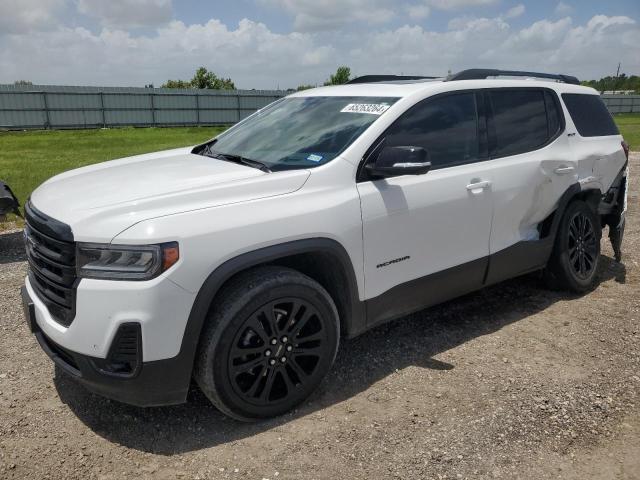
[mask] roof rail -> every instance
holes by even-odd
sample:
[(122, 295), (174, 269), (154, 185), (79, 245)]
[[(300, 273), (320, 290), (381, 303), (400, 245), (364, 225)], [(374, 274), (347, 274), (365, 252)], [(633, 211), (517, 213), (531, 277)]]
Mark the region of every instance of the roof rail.
[(347, 82), (347, 84), (375, 83), (382, 82), (397, 81), (401, 81), (405, 80), (408, 81), (413, 80), (434, 79), (442, 77), (424, 76), (413, 76), (391, 75), (366, 75), (364, 76), (357, 77)]
[(552, 79), (566, 83), (579, 85), (580, 83), (577, 77), (568, 75), (543, 73), (520, 71), (501, 70), (495, 69), (467, 69), (452, 75), (447, 78), (447, 81), (481, 79), (485, 79), (489, 77), (506, 76), (529, 77)]

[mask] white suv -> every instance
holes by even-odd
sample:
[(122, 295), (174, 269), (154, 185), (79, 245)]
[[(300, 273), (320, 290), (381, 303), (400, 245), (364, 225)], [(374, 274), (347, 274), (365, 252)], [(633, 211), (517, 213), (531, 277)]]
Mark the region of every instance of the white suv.
[(352, 337), (381, 323), (527, 272), (542, 270), (553, 286), (583, 292), (594, 286), (602, 228), (606, 224), (618, 259), (624, 226), (628, 149), (596, 91), (579, 85), (573, 76), (469, 69), (447, 79), (383, 76), (361, 77), (346, 85), (297, 92), (263, 109), (205, 144), (108, 162), (63, 173), (42, 184), (27, 202), (25, 236), (30, 270), (22, 291), (27, 320), (43, 349), (63, 369), (95, 392), (128, 403), (144, 406), (184, 403), (192, 377), (216, 407), (232, 417), (250, 421), (288, 412), (312, 392), (332, 366), (341, 337)]

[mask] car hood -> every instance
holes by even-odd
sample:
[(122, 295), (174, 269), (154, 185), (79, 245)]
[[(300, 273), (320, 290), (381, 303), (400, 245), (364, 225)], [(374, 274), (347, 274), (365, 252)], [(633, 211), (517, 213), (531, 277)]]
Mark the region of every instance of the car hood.
[(257, 169), (221, 160), (192, 154), (190, 148), (182, 148), (110, 161), (69, 171), (49, 179), (34, 191), (31, 196), (32, 205), (42, 212), (69, 225), (78, 241), (109, 241), (125, 229), (138, 222), (151, 218), (285, 194), (295, 191), (302, 187), (311, 173), (307, 170), (296, 170), (273, 173), (267, 173)]

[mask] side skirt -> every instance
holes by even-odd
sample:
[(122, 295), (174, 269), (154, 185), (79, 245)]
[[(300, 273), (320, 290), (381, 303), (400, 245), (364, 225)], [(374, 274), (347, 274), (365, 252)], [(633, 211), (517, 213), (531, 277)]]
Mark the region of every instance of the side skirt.
[(487, 286), (495, 284), (505, 280), (529, 273), (544, 268), (549, 260), (553, 247), (553, 237), (548, 237), (543, 239), (534, 241), (522, 241), (493, 254), (489, 258), (489, 264), (486, 277), (483, 286)]
[(382, 294), (366, 301), (367, 323), (367, 329), (375, 326), (457, 297), (481, 288), (488, 264), (490, 260), (486, 257), (476, 260), (413, 280), (394, 287)]
[(455, 298), (499, 282), (544, 268), (550, 256), (553, 246), (553, 236), (535, 241), (523, 241), (487, 257), (476, 260), (399, 285), (378, 296), (366, 301), (367, 329)]

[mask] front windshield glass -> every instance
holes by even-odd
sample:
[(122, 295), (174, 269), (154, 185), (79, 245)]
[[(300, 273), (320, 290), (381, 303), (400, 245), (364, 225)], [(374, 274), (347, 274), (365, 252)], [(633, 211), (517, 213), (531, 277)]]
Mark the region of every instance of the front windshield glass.
[(283, 99), (260, 111), (220, 136), (209, 147), (211, 153), (238, 157), (263, 163), (272, 171), (315, 167), (331, 161), (343, 151), (394, 103), (398, 98), (382, 97), (299, 97)]

